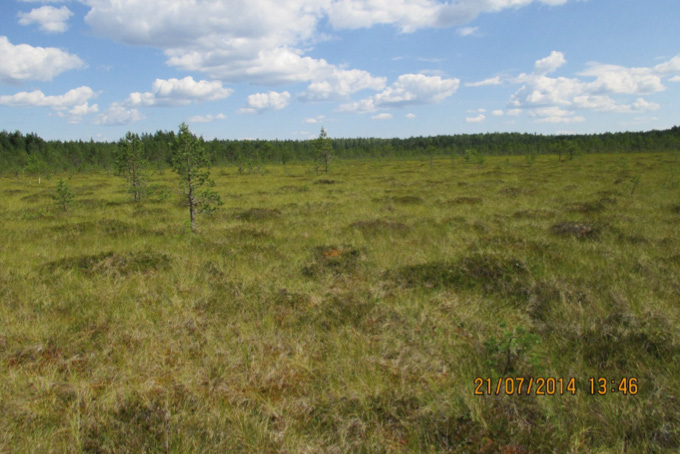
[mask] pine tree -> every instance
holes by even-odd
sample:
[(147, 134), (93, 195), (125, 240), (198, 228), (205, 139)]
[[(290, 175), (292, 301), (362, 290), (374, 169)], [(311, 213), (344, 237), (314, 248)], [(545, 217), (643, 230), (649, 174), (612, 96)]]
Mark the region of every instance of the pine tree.
[(63, 180), (59, 178), (55, 192), (52, 197), (56, 204), (65, 211), (67, 211), (69, 206), (72, 204), (74, 197), (73, 193), (69, 187)]
[(317, 158), (321, 164), (324, 168), (325, 173), (328, 173), (330, 162), (332, 158), (332, 141), (328, 136), (326, 130), (322, 127), (319, 137), (315, 140), (315, 150)]
[(207, 153), (200, 140), (191, 132), (186, 124), (182, 123), (173, 143), (172, 168), (180, 176), (180, 187), (188, 204), (190, 217), (190, 227), (194, 230), (196, 214), (209, 213), (213, 212), (222, 202), (218, 194), (210, 189), (215, 184), (209, 177)]
[(119, 174), (125, 177), (128, 181), (130, 185), (130, 191), (133, 195), (135, 203), (141, 199), (147, 179), (145, 169), (149, 166), (144, 154), (144, 144), (140, 139), (138, 135), (128, 132), (124, 138), (120, 140), (115, 157), (116, 168)]

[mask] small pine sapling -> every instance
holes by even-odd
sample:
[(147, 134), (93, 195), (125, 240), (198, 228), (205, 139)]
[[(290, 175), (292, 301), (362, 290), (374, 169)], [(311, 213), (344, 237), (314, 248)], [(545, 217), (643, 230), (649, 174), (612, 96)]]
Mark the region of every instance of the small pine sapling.
[(67, 183), (62, 180), (64, 179), (59, 179), (56, 187), (55, 192), (52, 196), (52, 198), (58, 206), (64, 211), (68, 211), (68, 209), (72, 204), (74, 199), (74, 195)]
[(327, 133), (324, 127), (322, 127), (319, 137), (315, 141), (315, 148), (316, 154), (321, 166), (323, 166), (325, 173), (328, 173), (330, 162), (332, 158), (332, 142)]
[(123, 176), (128, 181), (134, 201), (138, 202), (142, 197), (148, 178), (145, 170), (148, 166), (148, 162), (145, 158), (144, 153), (144, 144), (140, 139), (138, 135), (128, 132), (124, 138), (120, 140), (115, 156), (116, 169), (119, 175)]
[(195, 215), (200, 214), (212, 213), (222, 202), (218, 194), (209, 188), (214, 187), (214, 182), (209, 178), (210, 174), (207, 168), (209, 161), (206, 151), (201, 142), (189, 129), (186, 124), (182, 123), (173, 143), (172, 168), (180, 177), (180, 188), (189, 208), (190, 227), (193, 232), (195, 224)]

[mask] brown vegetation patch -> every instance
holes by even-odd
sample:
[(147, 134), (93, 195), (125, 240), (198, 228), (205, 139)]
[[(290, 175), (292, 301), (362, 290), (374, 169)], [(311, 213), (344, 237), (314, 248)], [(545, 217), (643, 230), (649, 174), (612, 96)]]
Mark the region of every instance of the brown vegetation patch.
[(116, 274), (125, 275), (136, 272), (141, 272), (145, 273), (160, 270), (165, 270), (169, 268), (172, 260), (168, 255), (151, 251), (145, 251), (141, 252), (128, 252), (120, 254), (112, 252), (66, 258), (46, 264), (44, 268), (50, 271), (65, 270), (72, 270), (79, 271), (85, 274), (90, 275)]
[(369, 234), (381, 233), (390, 231), (395, 232), (404, 232), (409, 230), (408, 226), (402, 223), (381, 219), (375, 220), (364, 220), (355, 222), (349, 225), (350, 227), (361, 231), (362, 233)]
[(601, 227), (596, 225), (583, 222), (564, 221), (553, 225), (550, 230), (556, 234), (564, 236), (571, 236), (580, 239), (594, 239), (598, 237), (601, 232)]
[(466, 196), (461, 196), (444, 202), (444, 205), (448, 206), (465, 205), (476, 205), (484, 203), (482, 197)]
[(655, 313), (647, 314), (643, 317), (639, 317), (632, 313), (617, 311), (605, 317), (597, 318), (586, 327), (578, 338), (573, 339), (586, 362), (599, 368), (616, 367), (623, 369), (644, 359), (652, 357), (673, 363), (679, 359), (680, 349), (665, 316)]
[(277, 209), (265, 208), (252, 208), (245, 211), (235, 214), (238, 219), (249, 221), (255, 221), (276, 219), (281, 217), (281, 211)]
[(586, 202), (574, 203), (568, 206), (567, 210), (571, 212), (577, 212), (586, 214), (597, 213), (604, 211), (608, 206), (613, 205), (617, 203), (617, 199), (612, 198), (608, 197), (603, 197), (598, 200)]
[(305, 192), (309, 191), (309, 187), (307, 186), (284, 185), (284, 186), (279, 187), (279, 191), (284, 192)]
[(522, 195), (534, 195), (537, 191), (524, 188), (516, 187), (507, 187), (500, 190), (498, 194), (510, 197), (518, 197)]
[(424, 202), (422, 198), (418, 196), (412, 195), (406, 195), (404, 196), (400, 196), (390, 197), (389, 200), (395, 203), (403, 204), (407, 205), (416, 204), (421, 204)]
[(314, 181), (314, 184), (327, 185), (331, 185), (339, 183), (339, 181), (330, 179), (321, 179)]
[(253, 238), (258, 239), (267, 238), (272, 236), (270, 232), (265, 230), (253, 227), (240, 227), (238, 228), (233, 228), (229, 230), (229, 236), (233, 236), (245, 238)]
[(61, 232), (65, 232), (75, 234), (79, 234), (87, 232), (97, 232), (95, 233), (111, 236), (118, 236), (132, 233), (136, 231), (136, 227), (134, 225), (114, 219), (103, 219), (96, 221), (90, 221), (72, 224), (64, 224), (52, 227), (51, 230)]
[(514, 257), (503, 257), (491, 254), (477, 253), (454, 261), (438, 261), (406, 266), (387, 272), (387, 277), (400, 284), (408, 286), (424, 286), (430, 288), (446, 287), (451, 288), (471, 289), (478, 288), (488, 293), (496, 293), (515, 296), (526, 295), (530, 282), (531, 274), (525, 262)]
[(27, 190), (19, 189), (7, 189), (2, 191), (2, 194), (12, 196), (10, 195), (22, 194), (28, 192)]
[(341, 246), (331, 245), (325, 246), (317, 246), (314, 250), (312, 263), (302, 269), (304, 276), (314, 277), (324, 273), (342, 274), (346, 274), (355, 272), (363, 255), (363, 251), (348, 245)]
[(541, 209), (536, 209), (534, 210), (529, 209), (525, 210), (520, 210), (513, 213), (512, 217), (516, 219), (550, 219), (555, 217), (555, 212), (549, 210)]
[(40, 367), (52, 364), (56, 364), (64, 359), (64, 352), (58, 347), (51, 342), (46, 345), (41, 344), (23, 347), (6, 356), (5, 362), (8, 367), (18, 367), (26, 365), (34, 365)]
[(53, 191), (46, 189), (39, 192), (27, 195), (21, 197), (21, 201), (30, 202), (34, 202), (47, 201), (52, 199)]
[(360, 327), (365, 317), (372, 311), (376, 304), (376, 298), (368, 292), (355, 290), (341, 290), (327, 293), (320, 304), (314, 306), (306, 319), (325, 329), (333, 328), (345, 325), (350, 325), (356, 327)]
[(165, 408), (167, 404), (156, 398), (150, 400), (138, 396), (129, 397), (114, 411), (108, 414), (103, 414), (99, 417), (88, 420), (84, 428), (83, 453), (132, 453), (151, 452), (156, 453), (169, 452), (171, 434), (170, 429), (171, 413)]

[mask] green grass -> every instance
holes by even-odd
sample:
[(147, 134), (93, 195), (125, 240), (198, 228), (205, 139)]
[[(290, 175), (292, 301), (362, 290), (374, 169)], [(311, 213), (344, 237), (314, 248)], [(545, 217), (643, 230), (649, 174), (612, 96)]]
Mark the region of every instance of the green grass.
[[(117, 453), (161, 452), (392, 453), (400, 452), (503, 453), (668, 453), (680, 450), (680, 187), (665, 176), (680, 165), (670, 154), (618, 155), (602, 154), (559, 162), (552, 156), (540, 156), (531, 166), (525, 158), (488, 158), (484, 165), (439, 159), (431, 170), (428, 161), (356, 161), (334, 163), (329, 174), (316, 175), (310, 166), (266, 167), (264, 174), (238, 175), (234, 168), (212, 169), (224, 206), (210, 217), (198, 217), (196, 233), (188, 233), (188, 213), (179, 197), (174, 173), (154, 173), (146, 199), (135, 205), (120, 178), (103, 174), (61, 175), (77, 197), (68, 212), (56, 207), (51, 199), (58, 177), (0, 179), (0, 302), (0, 452)], [(474, 379), (501, 377), (575, 377), (577, 395), (474, 396)], [(590, 396), (588, 377), (638, 378), (639, 394)]]

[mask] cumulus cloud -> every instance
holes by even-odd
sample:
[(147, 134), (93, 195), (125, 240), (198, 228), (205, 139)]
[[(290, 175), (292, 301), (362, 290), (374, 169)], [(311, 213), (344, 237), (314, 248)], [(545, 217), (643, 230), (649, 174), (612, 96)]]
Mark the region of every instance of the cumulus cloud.
[(476, 82), (471, 82), (465, 83), (466, 88), (467, 87), (475, 87), (488, 86), (501, 85), (502, 83), (500, 77), (501, 76), (495, 76), (495, 77)]
[(42, 31), (53, 33), (61, 33), (67, 31), (67, 21), (73, 14), (69, 8), (65, 6), (58, 8), (50, 6), (44, 6), (32, 10), (28, 13), (24, 12), (19, 12), (19, 24), (24, 25), (30, 25), (34, 23), (38, 24)]
[[(511, 96), (510, 105), (515, 109), (530, 109), (530, 115), (537, 118), (537, 122), (559, 123), (582, 122), (584, 117), (575, 115), (570, 109), (575, 109), (614, 113), (640, 113), (660, 109), (658, 104), (646, 100), (641, 96), (657, 93), (666, 89), (661, 78), (680, 72), (680, 55), (653, 67), (631, 68), (608, 64), (592, 63), (575, 77), (551, 77), (546, 75), (565, 62), (560, 57), (561, 53), (553, 52), (550, 56), (536, 62), (536, 72), (528, 74), (522, 73), (513, 81), (523, 85)], [(633, 95), (638, 97), (634, 101), (622, 102), (619, 98), (623, 95)]]
[(427, 27), (446, 27), (463, 25), (480, 14), (527, 6), (532, 3), (561, 4), (567, 0), (459, 0), (455, 2), (432, 0), (296, 0), (289, 1), (269, 0), (246, 2), (206, 0), (177, 1), (165, 0), (80, 0), (91, 8), (84, 18), (95, 33), (123, 43), (156, 47), (164, 51), (168, 64), (183, 70), (206, 73), (209, 78), (230, 82), (248, 82), (267, 85), (306, 82), (310, 84), (302, 99), (316, 100), (343, 97), (365, 88), (381, 91), (384, 80), (305, 55), (318, 38), (318, 25), (328, 23), (335, 29), (351, 29), (386, 24), (407, 32)]
[(190, 76), (180, 79), (173, 78), (168, 80), (158, 79), (153, 82), (152, 91), (143, 93), (137, 92), (131, 93), (125, 103), (130, 106), (168, 106), (187, 105), (193, 102), (203, 102), (214, 101), (226, 98), (233, 93), (232, 89), (223, 88), (221, 81), (205, 81), (207, 80), (196, 81)]
[(406, 114), (405, 117), (409, 119), (413, 119), (416, 118), (416, 114), (410, 113)]
[(94, 120), (95, 124), (106, 126), (118, 126), (127, 125), (140, 120), (144, 118), (138, 111), (137, 109), (129, 109), (119, 103), (113, 102), (104, 113), (98, 115)]
[(82, 86), (71, 90), (62, 95), (50, 96), (45, 95), (42, 91), (38, 90), (30, 92), (20, 92), (13, 95), (6, 95), (0, 96), (0, 105), (31, 107), (50, 107), (58, 110), (83, 104), (96, 95), (91, 88), (86, 86)]
[(545, 74), (553, 72), (566, 63), (566, 60), (562, 52), (552, 51), (549, 56), (539, 60), (535, 62), (535, 68), (538, 73)]
[(368, 72), (360, 70), (333, 70), (332, 74), (317, 82), (312, 83), (308, 86), (307, 91), (298, 96), (300, 99), (308, 101), (346, 98), (351, 94), (365, 89), (380, 90), (385, 87), (386, 81), (385, 77), (373, 77)]
[(405, 74), (398, 77), (397, 81), (381, 92), (369, 98), (354, 102), (341, 105), (339, 110), (345, 112), (355, 112), (360, 113), (373, 112), (381, 108), (391, 108), (422, 104), (438, 104), (458, 90), (460, 79), (444, 79), (438, 76), (428, 76), (421, 74)]
[(289, 103), (291, 96), (288, 91), (280, 92), (271, 91), (267, 93), (260, 93), (249, 95), (247, 101), (248, 107), (239, 109), (236, 113), (243, 114), (253, 114), (268, 110), (280, 110), (286, 107)]
[(90, 87), (82, 86), (71, 90), (62, 95), (45, 95), (42, 91), (38, 90), (30, 92), (20, 92), (13, 95), (6, 95), (0, 96), (0, 105), (4, 105), (16, 107), (47, 107), (53, 109), (59, 117), (65, 118), (71, 123), (78, 123), (83, 116), (98, 112), (98, 105), (89, 105), (89, 100), (97, 95), (93, 91)]
[(390, 120), (393, 118), (392, 114), (386, 113), (382, 113), (372, 116), (371, 118), (375, 120)]
[(228, 117), (224, 114), (221, 113), (216, 115), (209, 114), (202, 116), (199, 115), (190, 117), (187, 121), (190, 123), (209, 123), (218, 120), (223, 120)]
[(494, 116), (504, 116), (505, 114), (503, 110), (494, 110), (490, 113)]
[(669, 79), (670, 82), (680, 82), (680, 76), (674, 76)]
[(0, 74), (0, 81), (7, 83), (16, 83), (27, 80), (49, 81), (58, 75), (66, 71), (85, 67), (85, 63), (78, 57), (56, 48), (35, 47), (25, 44), (14, 45), (4, 36), (0, 36)]
[(474, 117), (470, 117), (466, 118), (466, 122), (469, 123), (479, 123), (484, 121), (486, 117), (485, 116), (485, 115), (480, 113), (479, 115)]
[(517, 8), (527, 6), (533, 3), (543, 3), (551, 5), (562, 5), (568, 0), (459, 0), (455, 2), (446, 2), (442, 3), (434, 0), (393, 0), (389, 2), (382, 0), (339, 0), (331, 3), (328, 12), (329, 21), (336, 28), (364, 28), (379, 24), (388, 24), (396, 26), (403, 32), (409, 32), (428, 27), (448, 27), (462, 25), (485, 13), (494, 13), (510, 8)]

